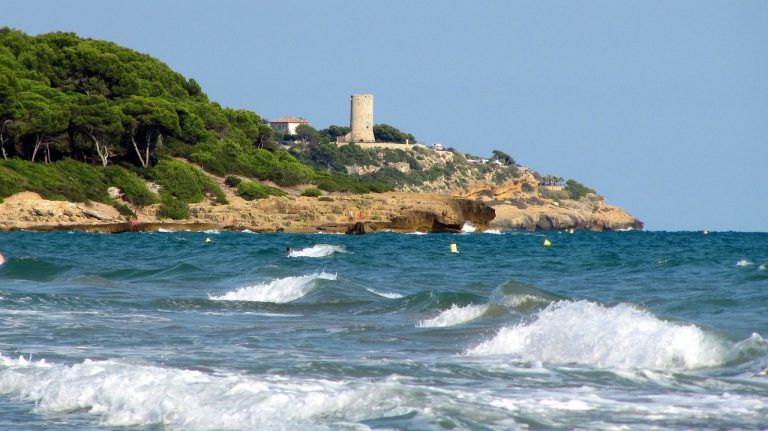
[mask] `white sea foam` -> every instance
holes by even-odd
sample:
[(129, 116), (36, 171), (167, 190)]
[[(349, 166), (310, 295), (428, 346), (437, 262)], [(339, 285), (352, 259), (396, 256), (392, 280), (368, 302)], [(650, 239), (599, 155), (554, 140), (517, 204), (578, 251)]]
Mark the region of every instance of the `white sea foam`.
[(210, 234), (220, 234), (220, 231), (215, 229), (211, 229), (203, 231), (203, 233)]
[(366, 288), (366, 290), (376, 295), (386, 298), (393, 299), (401, 298), (404, 296), (401, 294), (396, 292), (390, 291), (389, 292), (381, 291), (371, 288)]
[(176, 231), (172, 229), (162, 228), (158, 228), (157, 231), (159, 233), (172, 233)]
[(608, 368), (692, 369), (718, 365), (723, 362), (725, 356), (720, 342), (694, 325), (684, 325), (661, 320), (645, 311), (623, 304), (608, 308), (589, 301), (559, 301), (540, 311), (533, 321), (503, 328), (492, 338), (466, 351), (472, 355), (511, 355), (521, 360), (557, 363), (576, 363)]
[(469, 322), (478, 318), (487, 312), (489, 307), (487, 304), (481, 305), (475, 305), (471, 304), (463, 307), (453, 304), (451, 308), (443, 311), (437, 316), (431, 319), (421, 321), (415, 326), (420, 327), (445, 327), (454, 326)]
[(462, 225), (461, 231), (464, 233), (472, 233), (476, 231), (476, 227), (471, 224), (472, 223), (466, 222)]
[(759, 264), (758, 270), (761, 271), (765, 271), (766, 269), (766, 264), (761, 264), (760, 266)]
[(486, 230), (482, 233), (491, 234), (493, 234), (500, 235), (504, 233), (501, 230), (497, 229), (490, 229)]
[(327, 244), (318, 244), (313, 246), (298, 250), (291, 251), (288, 255), (290, 257), (310, 257), (315, 258), (328, 256), (338, 252), (345, 252), (344, 248), (340, 246)]
[(740, 259), (735, 265), (735, 266), (742, 267), (750, 266), (754, 264), (753, 262), (747, 259)]
[(16, 395), (35, 403), (35, 411), (42, 413), (81, 411), (98, 416), (102, 425), (131, 427), (160, 425), (167, 429), (182, 430), (257, 429), (319, 429), (338, 428), (345, 420), (356, 421), (382, 413), (397, 415), (409, 412), (398, 405), (404, 401), (398, 396), (404, 386), (391, 379), (375, 383), (361, 382), (335, 382), (318, 379), (301, 379), (272, 376), (260, 378), (234, 374), (208, 374), (197, 371), (132, 364), (114, 360), (100, 361), (89, 360), (69, 366), (19, 358), (15, 360), (0, 355), (0, 393)]
[(429, 233), (425, 232), (416, 231), (414, 232), (409, 232), (406, 234), (413, 235), (426, 235)]
[(245, 233), (254, 234), (255, 232), (249, 229), (244, 229), (240, 232), (243, 233)]
[(518, 294), (511, 294), (500, 296), (498, 302), (502, 305), (506, 307), (512, 308), (516, 308), (520, 307), (524, 305), (539, 304), (546, 304), (552, 301), (544, 297), (532, 294), (526, 293), (520, 293)]
[[(489, 429), (524, 429), (516, 419), (526, 422), (533, 416), (543, 428), (571, 429), (577, 419), (580, 429), (656, 428), (666, 423), (680, 424), (679, 428), (701, 428), (709, 419), (716, 428), (760, 428), (768, 411), (768, 403), (759, 391), (736, 393), (724, 390), (708, 392), (684, 390), (671, 392), (624, 390), (582, 382), (576, 385), (548, 385), (533, 387), (525, 385), (489, 385), (485, 390), (432, 387), (431, 382), (417, 383), (398, 377), (333, 380), (223, 372), (213, 373), (130, 363), (121, 360), (85, 361), (71, 365), (9, 358), (0, 354), (0, 394), (28, 401), (35, 412), (62, 420), (70, 411), (82, 418), (88, 415), (101, 426), (174, 430), (308, 429), (369, 429), (361, 421), (415, 414), (421, 424), (438, 423), (442, 419), (464, 418), (469, 423), (481, 423)], [(543, 369), (515, 368), (532, 377), (545, 378), (548, 373)], [(573, 412), (585, 412), (575, 420)]]
[(336, 274), (322, 272), (308, 275), (288, 277), (276, 279), (266, 283), (262, 283), (250, 286), (242, 287), (236, 290), (228, 292), (222, 295), (209, 295), (209, 299), (221, 301), (246, 301), (280, 303), (286, 303), (300, 299), (316, 287), (318, 280), (336, 280)]

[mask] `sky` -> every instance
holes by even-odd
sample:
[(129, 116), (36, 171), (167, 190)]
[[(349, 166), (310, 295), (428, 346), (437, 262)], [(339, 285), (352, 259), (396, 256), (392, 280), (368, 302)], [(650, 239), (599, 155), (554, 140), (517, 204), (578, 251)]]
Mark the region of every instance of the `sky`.
[(226, 1), (73, 1), (3, 0), (0, 24), (35, 34), (67, 30), (85, 37), (110, 40), (158, 58), (187, 77), (196, 79), (210, 98), (227, 107), (251, 109), (264, 117), (301, 116), (319, 130), (331, 124), (348, 125), (350, 94), (371, 92), (375, 97), (374, 120), (414, 134), (420, 142), (441, 144), (485, 157), (498, 148), (541, 173), (573, 178), (599, 191), (610, 204), (621, 206), (644, 221), (648, 230), (715, 230), (768, 231), (768, 1), (492, 1)]

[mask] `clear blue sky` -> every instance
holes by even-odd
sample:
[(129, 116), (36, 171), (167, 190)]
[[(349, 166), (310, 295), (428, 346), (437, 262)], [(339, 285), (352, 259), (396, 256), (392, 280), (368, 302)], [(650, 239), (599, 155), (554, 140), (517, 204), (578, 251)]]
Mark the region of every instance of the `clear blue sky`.
[(600, 1), (469, 1), (463, 2), (425, 1), (66, 1), (4, 0), (0, 23), (34, 34), (60, 30), (112, 41), (152, 55), (199, 82), (210, 98), (226, 106), (251, 109), (268, 118), (289, 115), (307, 117), (316, 128), (348, 123), (348, 100), (351, 93), (368, 92), (375, 94), (375, 122), (395, 125), (427, 143), (439, 142), (478, 155), (488, 155), (495, 147), (543, 173), (576, 179), (600, 191), (610, 203), (620, 205), (642, 219), (651, 230), (725, 230), (768, 231), (768, 1), (656, 1), (634, 2)]

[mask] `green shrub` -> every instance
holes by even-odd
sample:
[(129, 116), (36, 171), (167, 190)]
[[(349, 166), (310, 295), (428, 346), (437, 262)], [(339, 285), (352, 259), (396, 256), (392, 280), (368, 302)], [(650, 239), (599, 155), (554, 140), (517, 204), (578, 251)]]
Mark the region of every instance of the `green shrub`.
[(227, 203), (226, 196), (219, 186), (210, 178), (198, 170), (188, 164), (173, 160), (161, 160), (153, 171), (152, 176), (155, 181), (162, 186), (162, 195), (170, 195), (186, 203), (197, 203), (202, 201), (204, 197), (208, 196), (214, 202), (221, 204)]
[(113, 201), (111, 205), (118, 210), (118, 211), (121, 215), (129, 217), (134, 216), (134, 211), (126, 205), (116, 201)]
[(8, 197), (20, 192), (24, 191), (24, 177), (10, 169), (0, 164), (0, 202), (2, 204), (3, 198)]
[(580, 199), (590, 193), (596, 193), (593, 189), (587, 187), (573, 179), (569, 179), (566, 183), (564, 190), (568, 192), (572, 199), (576, 200)]
[(157, 200), (156, 196), (148, 189), (144, 181), (138, 177), (135, 173), (131, 172), (120, 166), (108, 166), (104, 171), (109, 185), (119, 188), (123, 194), (123, 199), (134, 205), (139, 206), (145, 206), (155, 203)]
[(321, 196), (317, 198), (319, 199), (317, 200), (327, 202), (333, 202), (334, 200), (332, 197), (328, 196)]
[(301, 196), (312, 197), (319, 197), (323, 194), (322, 193), (318, 188), (308, 188), (304, 190), (301, 194)]
[(46, 199), (82, 202), (90, 200), (107, 203), (110, 199), (107, 193), (106, 179), (101, 168), (68, 159), (49, 164), (38, 163), (17, 159), (0, 160), (0, 165), (2, 176), (0, 180), (0, 198), (25, 190), (36, 192)]
[(243, 145), (232, 140), (219, 140), (196, 144), (194, 152), (190, 156), (190, 160), (201, 165), (205, 170), (221, 176), (229, 174), (236, 174), (256, 178), (260, 180), (270, 180), (282, 186), (290, 186), (309, 182), (317, 175), (312, 168), (301, 163), (294, 157), (285, 151), (278, 151), (272, 152), (262, 149), (255, 148), (251, 145)]
[(571, 199), (571, 195), (568, 191), (562, 190), (556, 190), (548, 189), (544, 187), (539, 187), (539, 193), (542, 198), (558, 201), (567, 199)]
[(237, 187), (240, 183), (242, 181), (240, 177), (232, 176), (230, 175), (225, 178), (225, 184), (231, 187)]
[(189, 218), (189, 207), (188, 203), (167, 194), (162, 197), (161, 204), (158, 213), (158, 217), (163, 218), (167, 218), (177, 220), (181, 220)]
[(263, 199), (269, 197), (270, 195), (279, 196), (285, 195), (285, 192), (279, 189), (251, 181), (242, 181), (238, 186), (237, 194), (247, 200)]

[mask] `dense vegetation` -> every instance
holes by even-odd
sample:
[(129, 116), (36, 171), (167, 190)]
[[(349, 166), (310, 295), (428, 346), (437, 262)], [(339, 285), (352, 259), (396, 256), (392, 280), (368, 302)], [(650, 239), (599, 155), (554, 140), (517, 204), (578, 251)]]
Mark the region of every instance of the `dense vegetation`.
[[(398, 187), (419, 185), (458, 174), (460, 186), (469, 169), (465, 156), (457, 152), (451, 162), (436, 164), (425, 163), (427, 150), (365, 149), (355, 144), (336, 146), (333, 141), (349, 132), (348, 127), (334, 126), (321, 130), (302, 125), (295, 136), (277, 136), (264, 119), (250, 111), (225, 108), (209, 99), (193, 79), (187, 79), (156, 59), (107, 41), (81, 38), (72, 33), (54, 32), (33, 37), (9, 28), (0, 29), (0, 199), (23, 190), (33, 190), (47, 198), (80, 201), (91, 200), (111, 204), (127, 215), (132, 210), (107, 195), (107, 187), (119, 187), (123, 200), (135, 208), (160, 201), (160, 216), (183, 219), (189, 215), (188, 204), (207, 198), (214, 203), (226, 203), (225, 194), (207, 175), (179, 159), (185, 159), (218, 176), (228, 176), (227, 184), (248, 200), (283, 194), (282, 190), (253, 181), (269, 181), (279, 186), (314, 185), (304, 195), (319, 196), (321, 191), (362, 193), (387, 191)], [(476, 164), (472, 169), (481, 176), (492, 172), (494, 181), (500, 182), (517, 175), (514, 158), (496, 149), (492, 158), (501, 162), (502, 168)], [(378, 142), (416, 142), (415, 137), (390, 125), (378, 124), (372, 130)], [(565, 190), (577, 199), (592, 190), (569, 180)], [(377, 166), (379, 170), (360, 176), (348, 174), (349, 166)], [(302, 143), (286, 151), (278, 141), (285, 139)], [(160, 195), (150, 192), (145, 185), (148, 180), (160, 185)]]
[(148, 190), (144, 182), (135, 174), (121, 167), (115, 166), (104, 169), (67, 159), (48, 164), (36, 163), (19, 159), (0, 160), (0, 202), (6, 197), (27, 190), (35, 192), (47, 199), (56, 200), (66, 200), (76, 202), (95, 201), (112, 205), (126, 215), (131, 213), (130, 209), (111, 198), (107, 192), (108, 187), (118, 187), (123, 191), (125, 200), (136, 205), (146, 205), (155, 201), (154, 195)]
[[(322, 181), (335, 189), (361, 192), (388, 189), (381, 185), (362, 184), (354, 178), (316, 171), (277, 146), (273, 132), (262, 118), (250, 111), (225, 108), (209, 100), (194, 80), (185, 78), (154, 58), (108, 42), (81, 38), (72, 33), (56, 32), (33, 37), (8, 28), (0, 28), (0, 156), (4, 159), (20, 159), (72, 167), (72, 160), (87, 163), (77, 174), (93, 174), (92, 165), (103, 166), (122, 165), (134, 170), (142, 177), (166, 182), (180, 180), (179, 176), (167, 177), (169, 165), (163, 165), (161, 160), (174, 156), (184, 157), (219, 175), (236, 174), (287, 185)], [(55, 176), (56, 169), (27, 167), (13, 179), (4, 179), (4, 184), (28, 184), (30, 188), (39, 183), (34, 173), (48, 172)], [(199, 199), (199, 192), (189, 196), (168, 191), (175, 200), (186, 203)], [(76, 194), (58, 193), (59, 198), (80, 199)], [(147, 201), (145, 197), (130, 202), (138, 205)], [(214, 196), (218, 193), (211, 188), (205, 192)], [(176, 204), (166, 197), (163, 203)]]

